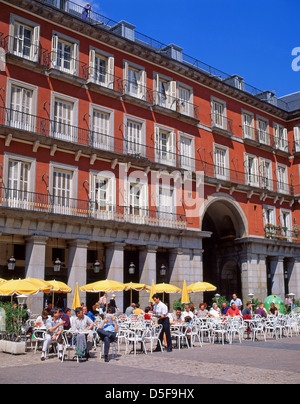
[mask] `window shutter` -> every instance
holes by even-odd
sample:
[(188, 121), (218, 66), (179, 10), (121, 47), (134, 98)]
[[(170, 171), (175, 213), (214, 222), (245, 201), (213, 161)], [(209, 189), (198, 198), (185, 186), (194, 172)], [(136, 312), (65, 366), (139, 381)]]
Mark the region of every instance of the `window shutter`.
[(78, 76), (79, 74), (79, 50), (78, 45), (79, 44), (75, 43), (73, 45), (73, 55), (71, 63), (71, 70), (74, 75)]
[(169, 87), (170, 93), (170, 109), (175, 110), (176, 110), (176, 105), (177, 85), (176, 81), (171, 81), (169, 85), (171, 86)]
[(160, 157), (160, 151), (159, 134), (159, 127), (155, 127), (155, 134), (154, 132), (155, 138), (154, 144), (155, 154), (155, 158), (159, 163)]
[(52, 40), (52, 45), (51, 62), (51, 66), (52, 68), (56, 68), (57, 64), (57, 60), (58, 42), (58, 37), (57, 35), (53, 35)]
[(295, 151), (298, 152), (300, 151), (300, 128), (299, 126), (295, 126), (297, 127), (294, 127), (294, 137), (295, 147)]
[(32, 52), (31, 58), (33, 61), (38, 62), (39, 60), (39, 46), (40, 30), (40, 26), (36, 26), (33, 31), (33, 39), (31, 49), (31, 54)]
[(176, 136), (175, 132), (171, 132), (169, 136), (169, 161), (173, 163), (177, 162), (176, 161)]
[(89, 53), (89, 80), (94, 82), (95, 80), (95, 50), (91, 49)]
[(114, 89), (114, 57), (109, 57), (108, 60), (108, 73), (107, 71), (108, 76), (107, 83), (108, 81), (108, 86), (110, 89)]

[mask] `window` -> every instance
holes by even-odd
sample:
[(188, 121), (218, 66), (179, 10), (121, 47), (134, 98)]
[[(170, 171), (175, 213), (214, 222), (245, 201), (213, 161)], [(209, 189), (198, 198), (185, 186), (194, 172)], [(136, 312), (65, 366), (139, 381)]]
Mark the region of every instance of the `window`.
[(261, 118), (257, 119), (258, 137), (258, 141), (263, 144), (266, 145), (270, 145), (270, 139), (268, 131), (268, 121), (263, 119), (259, 119)]
[(174, 188), (161, 185), (159, 185), (159, 194), (158, 201), (159, 205), (158, 214), (158, 218), (161, 220), (173, 220), (173, 216), (176, 211), (175, 204), (175, 193)]
[(242, 115), (243, 133), (243, 137), (247, 139), (256, 140), (255, 133), (254, 122), (254, 118), (253, 114), (245, 112), (243, 112)]
[(269, 206), (264, 206), (263, 209), (264, 220), (264, 224), (265, 226), (269, 224), (273, 225), (274, 227), (276, 224), (276, 211), (275, 207)]
[(124, 72), (125, 70), (124, 92), (133, 97), (144, 99), (146, 99), (147, 94), (146, 83), (146, 73), (143, 67), (134, 64), (130, 64), (125, 60), (125, 65)]
[(69, 74), (76, 75), (78, 74), (78, 63), (79, 47), (77, 42), (73, 42), (73, 40), (60, 34), (54, 33), (52, 39), (52, 47), (51, 58), (52, 68), (56, 69)]
[(51, 114), (52, 120), (51, 124), (52, 136), (58, 139), (70, 142), (76, 143), (78, 139), (77, 121), (78, 109), (78, 100), (56, 93), (52, 93), (51, 98)]
[(283, 127), (283, 126), (276, 123), (274, 123), (274, 137), (276, 149), (286, 152), (288, 152), (289, 151), (287, 135), (287, 129)]
[(172, 78), (158, 74), (159, 73), (154, 73), (154, 81), (155, 101), (156, 105), (165, 108), (176, 110), (176, 98), (177, 86), (176, 81), (173, 81)]
[(295, 126), (297, 127), (294, 127), (294, 138), (295, 148), (295, 152), (300, 152), (300, 128), (299, 126)]
[(30, 198), (32, 201), (32, 195), (29, 194), (30, 186), (30, 173), (31, 163), (12, 159), (9, 159), (8, 164), (8, 201), (9, 207), (19, 207), (27, 209), (29, 206)]
[(72, 207), (71, 195), (72, 193), (72, 179), (73, 173), (68, 171), (55, 169), (53, 173), (53, 188), (52, 193), (54, 201), (54, 209), (55, 213), (69, 214)]
[(288, 194), (289, 192), (288, 175), (287, 170), (287, 166), (277, 164), (277, 191), (281, 193)]
[(179, 112), (184, 115), (193, 116), (193, 104), (191, 103), (192, 95), (192, 90), (183, 86), (179, 85), (178, 89), (177, 112)]
[(90, 172), (90, 194), (91, 208), (94, 212), (94, 213), (103, 218), (105, 218), (106, 212), (113, 212), (115, 209), (115, 178), (111, 173), (101, 172), (102, 173)]
[(143, 151), (142, 140), (142, 136), (143, 126), (142, 122), (136, 121), (129, 119), (127, 121), (126, 131), (127, 133), (125, 145), (127, 154), (131, 154), (137, 156), (141, 155)]
[(172, 130), (159, 127), (155, 127), (155, 143), (156, 161), (165, 164), (172, 165), (176, 164), (176, 135)]
[(281, 210), (281, 224), (282, 228), (286, 229), (287, 231), (291, 231), (292, 227), (292, 220), (291, 211), (287, 210)]
[(11, 86), (10, 108), (10, 112), (9, 125), (15, 128), (21, 129), (29, 131), (33, 131), (34, 129), (35, 120), (32, 115), (33, 105), (33, 90), (15, 85)]
[(106, 112), (94, 109), (92, 116), (92, 134), (93, 132), (92, 141), (92, 146), (99, 149), (110, 150), (110, 141), (111, 143), (110, 134), (110, 114)]
[(211, 102), (212, 116), (212, 126), (222, 129), (227, 130), (226, 106), (226, 103), (221, 100), (216, 99), (212, 98)]
[(110, 88), (114, 89), (114, 59), (113, 55), (100, 51), (96, 49), (90, 49), (90, 80), (96, 84)]
[(214, 156), (215, 174), (216, 178), (223, 180), (227, 180), (229, 172), (228, 167), (229, 162), (228, 159), (228, 149), (221, 146), (215, 145), (214, 152)]
[(259, 187), (259, 172), (258, 159), (256, 156), (246, 155), (245, 158), (245, 162), (246, 180), (246, 184), (251, 186), (258, 187)]
[[(126, 213), (133, 217), (131, 220), (135, 221), (134, 216), (143, 217), (148, 216), (148, 203), (147, 199), (148, 191), (148, 185), (143, 182), (130, 182), (133, 180), (129, 180), (131, 181), (127, 183), (127, 190), (128, 194), (127, 199), (127, 206)], [(137, 223), (141, 222), (138, 219)]]
[(10, 22), (10, 26), (9, 49), (14, 55), (36, 62), (39, 60), (39, 48), (40, 26), (33, 22), (22, 17), (11, 14)]
[(260, 159), (260, 184), (261, 188), (269, 190), (273, 190), (273, 186), (272, 169), (272, 162), (269, 160), (264, 159)]
[(180, 156), (181, 168), (183, 168), (189, 170), (194, 170), (195, 168), (195, 164), (194, 143), (194, 139), (193, 137), (186, 134), (180, 133), (179, 136), (180, 140), (179, 143), (180, 151)]

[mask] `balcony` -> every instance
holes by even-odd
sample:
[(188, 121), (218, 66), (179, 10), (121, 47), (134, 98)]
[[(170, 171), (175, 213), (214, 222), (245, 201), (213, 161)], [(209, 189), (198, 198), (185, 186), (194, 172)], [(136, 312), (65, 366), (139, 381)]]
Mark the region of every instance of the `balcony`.
[(47, 58), (48, 74), (49, 76), (63, 81), (72, 84), (76, 85), (81, 86), (86, 83), (88, 79), (89, 71), (88, 65), (72, 57), (65, 52), (53, 51), (48, 53)]
[(168, 116), (172, 116), (176, 118), (192, 124), (197, 124), (200, 122), (199, 117), (199, 108), (194, 104), (182, 99), (174, 97), (168, 94), (155, 91), (153, 92), (154, 96), (153, 107), (154, 111), (156, 111)]
[(141, 105), (145, 107), (149, 107), (153, 105), (154, 98), (153, 95), (153, 90), (142, 85), (138, 83), (127, 80), (122, 80), (122, 92), (123, 94), (122, 99), (125, 101), (129, 101), (137, 105)]
[(29, 192), (24, 190), (6, 188), (2, 185), (0, 189), (0, 209), (11, 209), (30, 212), (37, 212), (52, 215), (64, 216), (78, 218), (76, 217), (102, 221), (107, 221), (119, 223), (127, 223), (131, 224), (173, 229), (182, 230), (187, 228), (186, 216), (182, 215), (154, 210), (123, 206), (105, 204), (104, 206), (95, 201), (87, 200), (81, 200), (67, 197)]
[(215, 134), (221, 135), (230, 138), (233, 136), (233, 121), (225, 116), (221, 114), (216, 113), (212, 113), (211, 116), (211, 122), (212, 132)]
[(40, 46), (25, 38), (21, 38), (15, 37), (8, 35), (4, 38), (2, 34), (0, 37), (0, 48), (3, 48), (6, 54), (7, 61), (8, 61), (17, 66), (28, 69), (32, 71), (42, 72), (46, 70), (48, 66), (48, 51)]
[(267, 224), (264, 229), (265, 231), (265, 237), (269, 239), (281, 241), (285, 241), (297, 243), (300, 243), (300, 232), (298, 228), (296, 228), (292, 230), (290, 230), (286, 227), (279, 226), (271, 224)]
[(113, 98), (118, 98), (122, 95), (123, 91), (122, 79), (116, 76), (105, 71), (100, 71), (97, 69), (90, 67), (89, 70), (89, 75), (87, 83), (89, 90), (97, 92), (101, 94), (106, 95)]

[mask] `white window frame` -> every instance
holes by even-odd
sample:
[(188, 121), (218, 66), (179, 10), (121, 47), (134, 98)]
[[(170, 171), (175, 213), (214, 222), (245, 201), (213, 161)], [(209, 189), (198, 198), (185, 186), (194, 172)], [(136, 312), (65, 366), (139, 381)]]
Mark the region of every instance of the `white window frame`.
[[(145, 223), (148, 219), (149, 215), (149, 190), (148, 179), (136, 178), (134, 176), (130, 176), (125, 179), (125, 200), (126, 204), (125, 209), (125, 214), (128, 221), (134, 223), (141, 224)], [(132, 198), (131, 187), (134, 187), (140, 188), (140, 206), (137, 207), (138, 210), (136, 214), (135, 208), (136, 209), (135, 205), (131, 205), (131, 196)]]
[[(116, 211), (116, 180), (115, 176), (112, 172), (106, 171), (100, 171), (90, 170), (89, 179), (89, 197), (91, 204), (90, 208), (93, 213), (94, 217), (105, 220), (112, 219), (115, 211)], [(99, 198), (97, 198), (95, 186), (95, 181), (107, 181), (106, 196), (106, 201), (104, 210), (98, 207), (97, 203), (99, 203)]]
[[(124, 59), (124, 77), (123, 75), (124, 81), (124, 93), (133, 97), (145, 100), (147, 100), (147, 79), (145, 67), (131, 62)], [(129, 71), (131, 71), (135, 74), (135, 78), (137, 83), (135, 84), (129, 80)]]
[[(16, 154), (4, 152), (3, 167), (3, 183), (4, 185), (2, 191), (2, 204), (5, 197), (6, 203), (9, 207), (24, 209), (34, 209), (35, 195), (36, 165), (36, 159)], [(5, 186), (8, 188), (9, 180), (9, 161), (15, 161), (19, 163), (24, 163), (30, 165), (28, 175), (28, 187), (27, 191), (21, 191), (17, 190), (17, 198), (15, 193), (12, 189), (8, 189), (8, 195), (6, 195), (5, 190)], [(24, 198), (23, 192), (28, 194)]]
[[(68, 74), (74, 75), (78, 75), (79, 69), (79, 41), (71, 37), (62, 34), (56, 31), (52, 31), (52, 37), (51, 68), (61, 71)], [(62, 66), (58, 66), (57, 62), (58, 62), (58, 42), (69, 45), (71, 47), (70, 62), (70, 68), (68, 69)]]
[[(257, 156), (246, 153), (244, 155), (245, 176), (246, 181), (246, 185), (248, 185), (254, 187), (259, 187), (259, 163), (258, 158)], [(250, 158), (253, 162), (253, 166), (254, 172), (249, 173), (249, 160)]]
[[(22, 58), (30, 60), (34, 62), (38, 62), (39, 58), (39, 50), (40, 30), (40, 26), (39, 24), (22, 17), (15, 14), (10, 14), (9, 38), (8, 48), (11, 53)], [(29, 57), (23, 54), (23, 52), (17, 52), (15, 49), (16, 39), (15, 34), (16, 28), (18, 24), (32, 29), (32, 38), (30, 48), (30, 53)]]
[[(215, 176), (217, 179), (224, 180), (230, 180), (229, 161), (229, 148), (225, 146), (214, 143), (214, 162)], [(216, 164), (218, 163), (217, 158), (217, 151), (219, 150), (226, 153), (225, 154), (224, 167), (220, 167)], [(222, 170), (224, 171), (224, 175), (222, 175)]]
[[(78, 183), (78, 167), (70, 165), (54, 162), (50, 161), (49, 166), (49, 193), (50, 191), (49, 200), (49, 209), (53, 209), (53, 212), (59, 214), (64, 214), (68, 215), (77, 216), (77, 205)], [(69, 195), (70, 200), (67, 206), (64, 206), (64, 204), (57, 204), (55, 198), (62, 198), (54, 195), (54, 172), (60, 172), (71, 173), (72, 177), (70, 183), (70, 197)]]
[(300, 152), (300, 125), (296, 125), (294, 128), (294, 142), (295, 148), (294, 146), (295, 152)]
[[(35, 132), (36, 124), (37, 98), (38, 100), (38, 87), (29, 84), (15, 79), (7, 78), (7, 84), (6, 105), (8, 105), (10, 113), (6, 117), (7, 122), (6, 124), (13, 127), (31, 132)], [(22, 111), (11, 110), (12, 94), (12, 87), (18, 87), (32, 92), (32, 96), (31, 103), (30, 112), (26, 113)]]
[[(138, 157), (139, 155), (144, 156), (146, 156), (146, 121), (142, 119), (130, 115), (124, 114), (124, 153), (132, 155), (136, 155)], [(128, 136), (129, 136), (128, 131), (128, 122), (131, 122), (136, 123), (141, 126), (140, 140), (139, 144), (135, 143), (129, 141)]]
[[(61, 93), (51, 92), (50, 115), (50, 119), (52, 123), (51, 128), (51, 136), (62, 140), (74, 143), (78, 143), (78, 108), (79, 100), (72, 97), (67, 96)], [(56, 101), (72, 105), (71, 118), (70, 124), (61, 122), (57, 122), (55, 119), (55, 103)], [(69, 129), (66, 134), (62, 131), (56, 131), (56, 124), (65, 125)]]
[[(175, 166), (176, 164), (177, 153), (176, 152), (176, 134), (174, 129), (160, 125), (155, 125), (154, 130), (155, 142), (154, 142), (156, 162), (168, 165)], [(168, 138), (166, 148), (168, 149), (164, 150), (161, 147), (161, 134), (168, 135)]]
[[(102, 107), (98, 105), (94, 104), (90, 104), (90, 130), (93, 135), (91, 141), (91, 147), (103, 150), (114, 151), (114, 110)], [(94, 131), (94, 113), (101, 113), (109, 115), (108, 122), (109, 127), (106, 134), (104, 134)]]
[[(178, 132), (178, 140), (179, 150), (180, 164), (181, 168), (188, 170), (195, 171), (195, 141), (194, 136), (188, 134), (183, 132)], [(190, 141), (190, 156), (187, 156), (183, 155), (183, 151), (182, 140), (186, 140)]]
[[(227, 106), (226, 101), (222, 100), (213, 96), (211, 98), (211, 114), (212, 126), (225, 130), (229, 129), (228, 128), (227, 115)], [(220, 106), (222, 109), (221, 113), (215, 111), (215, 106), (216, 104)]]
[[(275, 122), (274, 121), (273, 126), (274, 135), (275, 147), (278, 151), (279, 150), (286, 152), (288, 152), (288, 141), (287, 128), (282, 125)], [(282, 131), (282, 136), (279, 136), (279, 132)]]
[[(158, 182), (156, 187), (157, 193), (156, 197), (157, 205), (157, 218), (161, 222), (170, 222), (174, 221), (174, 216), (177, 212), (177, 208), (176, 204), (177, 200), (176, 187), (162, 183)], [(171, 204), (167, 206), (163, 206), (160, 196), (162, 190), (168, 192), (172, 192), (171, 199)]]
[[(242, 121), (243, 139), (249, 139), (254, 141), (256, 140), (255, 131), (255, 122), (254, 115), (252, 112), (242, 109), (242, 115), (241, 113)], [(246, 121), (246, 117), (248, 121), (247, 123)]]
[[(257, 115), (256, 116), (257, 133), (258, 141), (262, 144), (270, 146), (270, 137), (269, 120), (261, 116)], [(265, 131), (260, 128), (260, 123), (264, 123), (266, 126)]]
[[(259, 168), (260, 182), (260, 186), (264, 189), (266, 189), (272, 191), (273, 189), (273, 176), (272, 161), (268, 159), (263, 158), (259, 158)], [(266, 163), (269, 165), (268, 170), (267, 170), (266, 165)]]
[[(176, 111), (182, 114), (193, 117), (194, 116), (193, 95), (193, 87), (187, 85), (181, 82), (177, 82), (177, 101), (176, 99), (177, 104)], [(182, 99), (180, 96), (180, 90), (186, 91), (188, 94), (188, 99), (186, 100)]]
[[(101, 86), (108, 87), (106, 88), (114, 89), (114, 55), (90, 46), (89, 57), (89, 82), (92, 82)], [(96, 73), (96, 69), (95, 65), (96, 61), (96, 57), (97, 58), (105, 60), (106, 64), (106, 70), (104, 76), (104, 81), (99, 80), (95, 77)]]
[[(263, 210), (264, 226), (270, 224), (274, 226), (276, 226), (277, 221), (276, 218), (276, 207), (268, 205), (263, 205)], [(267, 212), (271, 212), (272, 218), (271, 220), (268, 220), (268, 217)]]
[[(288, 174), (288, 170), (287, 166), (282, 164), (276, 163), (276, 170), (277, 188), (277, 192), (285, 194), (289, 194), (289, 187)], [(279, 178), (279, 170), (280, 170), (283, 169), (284, 171), (284, 177), (283, 179)]]
[[(176, 110), (177, 90), (177, 82), (172, 79), (174, 78), (155, 72), (153, 74), (153, 81), (155, 97), (155, 104), (161, 107), (173, 110)], [(160, 91), (160, 87), (161, 83), (167, 84), (168, 88), (164, 88), (165, 95)]]

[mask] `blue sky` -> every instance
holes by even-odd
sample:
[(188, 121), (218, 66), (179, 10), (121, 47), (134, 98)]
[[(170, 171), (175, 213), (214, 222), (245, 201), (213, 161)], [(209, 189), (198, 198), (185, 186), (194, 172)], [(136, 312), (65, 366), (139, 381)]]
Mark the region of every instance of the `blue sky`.
[(290, 66), (294, 57), (291, 55), (293, 48), (300, 47), (299, 23), (300, 11), (300, 0), (254, 0), (250, 1), (234, 0), (215, 0), (211, 1), (195, 0), (186, 1), (172, 0), (153, 0), (149, 2), (134, 0), (120, 1), (90, 0), (94, 10), (116, 21), (125, 20), (137, 26), (136, 30), (166, 44), (174, 43), (184, 48), (185, 53), (229, 74), (238, 74), (245, 78), (246, 83), (250, 84), (262, 90), (274, 90), (278, 96), (300, 91), (300, 72), (294, 72)]

